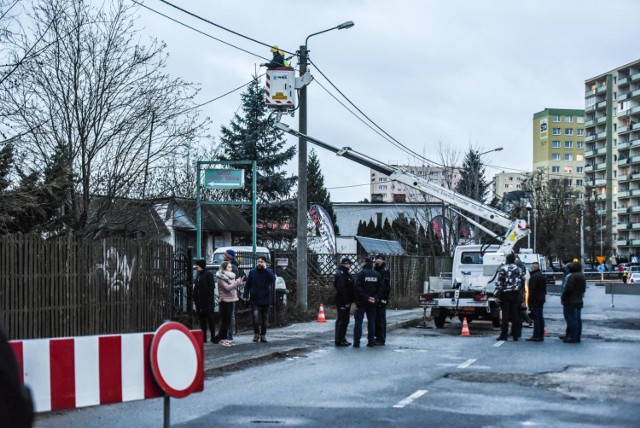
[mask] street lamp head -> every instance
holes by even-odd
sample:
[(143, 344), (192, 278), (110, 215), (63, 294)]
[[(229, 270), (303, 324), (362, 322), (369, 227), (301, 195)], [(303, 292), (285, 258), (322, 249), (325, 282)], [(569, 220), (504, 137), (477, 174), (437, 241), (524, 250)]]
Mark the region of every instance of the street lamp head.
[(343, 29), (347, 29), (352, 27), (355, 25), (353, 21), (347, 21), (337, 26), (337, 29), (341, 30)]
[(530, 202), (527, 202), (526, 207), (527, 211), (531, 211), (532, 210), (532, 206)]

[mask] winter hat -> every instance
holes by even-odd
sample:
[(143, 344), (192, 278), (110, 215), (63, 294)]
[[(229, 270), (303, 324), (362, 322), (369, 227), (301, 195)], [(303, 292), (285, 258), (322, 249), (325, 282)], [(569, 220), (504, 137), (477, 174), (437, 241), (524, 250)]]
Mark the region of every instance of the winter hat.
[(347, 264), (352, 264), (351, 260), (347, 257), (343, 257), (345, 258), (342, 258), (341, 263), (342, 264), (349, 263)]
[(374, 260), (376, 259), (380, 259), (384, 261), (385, 260), (385, 256), (382, 254), (380, 253), (375, 255)]
[(231, 259), (235, 258), (236, 254), (236, 253), (233, 249), (229, 249), (225, 251), (224, 255), (229, 258)]
[(206, 269), (206, 261), (203, 259), (196, 261), (196, 265), (202, 268), (202, 269)]

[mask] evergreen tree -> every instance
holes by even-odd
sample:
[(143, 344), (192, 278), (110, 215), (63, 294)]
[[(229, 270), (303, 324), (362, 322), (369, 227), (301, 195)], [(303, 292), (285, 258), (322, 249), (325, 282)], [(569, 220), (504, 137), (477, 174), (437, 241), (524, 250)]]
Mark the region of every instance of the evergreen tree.
[(376, 227), (374, 221), (373, 223), (373, 219), (370, 218), (369, 222), (367, 224), (366, 231), (366, 235), (363, 236), (371, 237), (375, 237), (376, 235)]
[[(296, 154), (295, 146), (285, 148), (285, 141), (282, 137), (283, 133), (274, 127), (274, 119), (269, 116), (264, 101), (264, 91), (258, 77), (254, 76), (246, 91), (242, 95), (242, 114), (235, 114), (228, 127), (221, 127), (220, 148), (220, 160), (247, 161), (257, 161), (257, 187), (258, 221), (262, 226), (258, 232), (258, 239), (261, 243), (278, 246), (294, 239), (296, 234), (295, 227), (283, 228), (285, 222), (295, 226), (296, 214), (296, 207), (292, 199), (292, 189), (298, 177), (288, 175), (282, 169)], [(234, 165), (233, 168), (243, 168), (245, 175), (245, 188), (227, 192), (230, 200), (251, 201), (252, 178), (251, 165)], [(247, 218), (251, 216), (250, 210), (246, 210)]]
[(386, 239), (388, 240), (392, 238), (393, 232), (391, 225), (388, 219), (388, 218), (385, 217), (385, 219), (382, 230), (382, 234), (383, 238), (381, 239)]
[(489, 189), (489, 184), (485, 176), (486, 172), (485, 165), (482, 163), (479, 151), (471, 148), (465, 156), (462, 167), (460, 171), (461, 178), (457, 184), (455, 191), (478, 201), (484, 202)]
[(314, 149), (311, 149), (308, 161), (307, 179), (308, 199), (308, 204), (319, 204), (325, 209), (331, 218), (336, 236), (339, 235), (339, 230), (336, 219), (336, 215), (333, 209), (333, 205), (330, 199), (330, 195), (325, 186), (324, 181), (324, 177), (321, 171), (318, 157)]
[(360, 221), (359, 221), (357, 230), (356, 235), (359, 236), (366, 236), (367, 230), (367, 223), (362, 220)]

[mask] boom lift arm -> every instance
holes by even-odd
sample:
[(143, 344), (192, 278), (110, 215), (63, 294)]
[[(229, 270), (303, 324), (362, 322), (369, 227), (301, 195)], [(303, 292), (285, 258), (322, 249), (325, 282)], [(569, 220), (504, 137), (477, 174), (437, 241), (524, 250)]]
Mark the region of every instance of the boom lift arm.
[(310, 136), (301, 133), (280, 122), (276, 122), (275, 127), (296, 137), (305, 139), (309, 142), (369, 168), (389, 176), (394, 180), (419, 190), (444, 202), (474, 215), (492, 222), (507, 230), (500, 245), (500, 251), (503, 255), (512, 252), (517, 241), (527, 236), (530, 232), (528, 224), (522, 219), (511, 219), (504, 213), (494, 208), (466, 196), (440, 186), (401, 168), (387, 165), (355, 151), (348, 147), (338, 148)]

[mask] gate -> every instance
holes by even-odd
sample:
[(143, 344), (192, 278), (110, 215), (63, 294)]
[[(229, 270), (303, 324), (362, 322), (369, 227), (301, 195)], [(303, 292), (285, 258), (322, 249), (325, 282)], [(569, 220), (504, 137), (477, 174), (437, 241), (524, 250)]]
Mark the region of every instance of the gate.
[(176, 320), (181, 322), (191, 329), (193, 325), (193, 283), (194, 279), (193, 275), (192, 252), (191, 247), (184, 251), (179, 251), (175, 253), (173, 261), (172, 304), (172, 320)]

